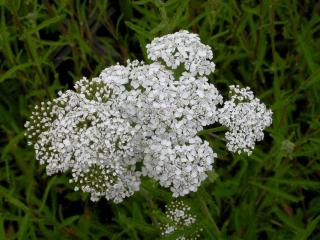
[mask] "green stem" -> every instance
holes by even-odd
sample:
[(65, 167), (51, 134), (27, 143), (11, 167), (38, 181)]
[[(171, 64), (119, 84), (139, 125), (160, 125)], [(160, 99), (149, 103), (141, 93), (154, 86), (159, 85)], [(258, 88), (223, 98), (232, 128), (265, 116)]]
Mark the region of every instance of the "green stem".
[(222, 126), (218, 127), (209, 129), (205, 129), (201, 131), (198, 132), (197, 135), (207, 135), (211, 133), (226, 131), (228, 129), (224, 126)]
[[(199, 193), (197, 193), (197, 197), (200, 204), (200, 206), (203, 212), (207, 218), (210, 222), (214, 235), (220, 239), (221, 233), (213, 218), (212, 217), (210, 212), (208, 208), (207, 207), (206, 203), (203, 199), (201, 194)], [(200, 190), (201, 192), (200, 188), (198, 191)]]

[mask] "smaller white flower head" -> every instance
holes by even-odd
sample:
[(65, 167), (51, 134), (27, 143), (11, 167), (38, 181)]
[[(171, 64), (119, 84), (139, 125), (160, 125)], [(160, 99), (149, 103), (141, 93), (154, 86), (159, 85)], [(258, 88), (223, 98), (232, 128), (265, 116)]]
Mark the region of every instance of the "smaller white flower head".
[[(169, 222), (164, 224), (160, 227), (162, 236), (167, 236), (173, 233), (179, 229), (180, 230), (181, 230), (187, 227), (191, 227), (191, 226), (196, 224), (197, 223), (197, 219), (195, 215), (191, 213), (191, 207), (181, 200), (175, 200), (170, 203), (171, 204), (166, 205), (165, 214), (169, 221)], [(200, 231), (203, 231), (197, 227), (193, 233), (188, 235), (182, 235), (175, 239), (180, 240), (185, 239), (194, 240), (199, 239), (200, 235)]]
[(206, 172), (212, 170), (213, 161), (216, 156), (207, 142), (203, 142), (199, 137), (195, 137), (186, 142), (171, 134), (164, 134), (162, 137), (154, 136), (149, 140), (144, 152), (143, 167), (142, 172), (143, 174), (159, 181), (161, 186), (170, 187), (174, 197), (183, 196), (191, 192), (195, 192), (203, 180), (205, 180), (207, 176)]
[(200, 39), (198, 35), (184, 30), (182, 30), (173, 34), (169, 34), (162, 37), (155, 38), (151, 43), (146, 46), (149, 59), (156, 61), (163, 60), (168, 67), (170, 67), (175, 70), (180, 64), (184, 64), (184, 68), (192, 75), (208, 75), (215, 71), (215, 64), (210, 60), (214, 57), (212, 51), (210, 47), (201, 43)]
[(264, 138), (263, 130), (272, 124), (272, 111), (266, 108), (265, 104), (261, 103), (259, 99), (255, 98), (249, 87), (245, 88), (241, 88), (238, 86), (230, 86), (231, 100), (224, 102), (224, 106), (219, 111), (219, 123), (229, 128), (225, 135), (227, 142), (227, 147), (229, 151), (238, 153), (245, 152), (250, 154), (254, 148), (256, 141), (260, 141)]

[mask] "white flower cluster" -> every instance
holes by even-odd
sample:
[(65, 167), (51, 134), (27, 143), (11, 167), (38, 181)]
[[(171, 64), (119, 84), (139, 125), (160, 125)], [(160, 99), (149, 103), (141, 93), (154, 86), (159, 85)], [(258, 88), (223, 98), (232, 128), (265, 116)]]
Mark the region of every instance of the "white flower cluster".
[(219, 109), (219, 122), (223, 125), (228, 127), (229, 131), (225, 135), (227, 142), (227, 147), (229, 151), (241, 153), (242, 151), (250, 154), (254, 148), (256, 141), (261, 141), (264, 137), (263, 130), (272, 124), (272, 111), (266, 108), (265, 104), (261, 103), (259, 99), (255, 98), (250, 88), (241, 88), (238, 86), (230, 85), (231, 100), (225, 102), (223, 107)]
[[(98, 200), (101, 196), (119, 203), (139, 189), (141, 174), (158, 180), (163, 187), (170, 187), (174, 197), (182, 196), (196, 190), (207, 176), (207, 172), (211, 170), (216, 155), (210, 146), (197, 135), (204, 127), (218, 122), (230, 128), (226, 135), (228, 149), (235, 152), (250, 152), (254, 146), (254, 142), (263, 139), (263, 129), (271, 124), (271, 112), (253, 96), (251, 91), (237, 87), (230, 87), (235, 95), (220, 108), (224, 100), (214, 85), (209, 83), (205, 76), (214, 71), (215, 64), (211, 61), (213, 55), (210, 47), (202, 44), (196, 34), (181, 31), (155, 39), (147, 46), (149, 59), (156, 61), (148, 64), (135, 60), (124, 66), (118, 64), (104, 69), (99, 77), (89, 80), (84, 78), (75, 83), (75, 91), (69, 90), (64, 93), (59, 92), (59, 97), (35, 107), (35, 109), (26, 125), (29, 144), (34, 145), (37, 160), (46, 165), (47, 173), (70, 172), (70, 181), (75, 185), (75, 189), (90, 193), (92, 200)], [(183, 63), (185, 70), (179, 77), (172, 71)], [(137, 168), (137, 163), (142, 166), (141, 170)]]
[(164, 61), (168, 67), (175, 69), (181, 64), (183, 64), (186, 71), (193, 75), (199, 74), (200, 75), (208, 75), (215, 70), (215, 64), (210, 60), (214, 57), (210, 47), (201, 43), (198, 35), (183, 30), (176, 33), (167, 35), (159, 38), (155, 38), (151, 43), (146, 46), (147, 50), (148, 56), (151, 60), (156, 61), (160, 59)]
[[(191, 207), (185, 204), (182, 200), (176, 200), (167, 205), (166, 206), (165, 214), (170, 223), (166, 223), (162, 225), (161, 225), (160, 229), (161, 231), (161, 235), (164, 236), (170, 235), (179, 229), (181, 230), (196, 224), (197, 221), (196, 216), (191, 213)], [(177, 240), (194, 240), (199, 239), (200, 235), (200, 232), (202, 229), (195, 228), (195, 231), (190, 234), (186, 235), (188, 236), (182, 235), (175, 239)]]
[(46, 164), (46, 169), (48, 174), (71, 171), (72, 175), (71, 182), (75, 183), (75, 190), (81, 189), (82, 191), (91, 193), (91, 198), (94, 202), (102, 196), (119, 203), (123, 198), (131, 195), (139, 189), (140, 179), (140, 173), (134, 170), (139, 157), (136, 153), (136, 141), (135, 137), (139, 126), (133, 126), (127, 121), (121, 117), (121, 112), (114, 107), (114, 100), (117, 95), (112, 87), (108, 87), (99, 80), (94, 78), (91, 82), (83, 78), (75, 85), (77, 92), (71, 91), (59, 93), (59, 97), (51, 102), (44, 103), (33, 112), (30, 122), (26, 123), (28, 137), (34, 145), (36, 157), (42, 164)]

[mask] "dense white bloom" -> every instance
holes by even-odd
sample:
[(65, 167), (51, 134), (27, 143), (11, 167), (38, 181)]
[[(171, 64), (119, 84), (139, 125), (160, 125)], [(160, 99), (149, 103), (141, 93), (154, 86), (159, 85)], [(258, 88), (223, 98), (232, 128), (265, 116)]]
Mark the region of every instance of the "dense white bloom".
[(142, 145), (144, 146), (143, 167), (143, 174), (158, 180), (162, 186), (169, 187), (175, 197), (188, 194), (191, 191), (196, 191), (203, 180), (207, 177), (206, 172), (211, 170), (215, 155), (207, 142), (203, 142), (200, 138), (196, 136), (197, 132), (203, 129), (203, 126), (211, 124), (217, 121), (217, 105), (222, 102), (222, 98), (217, 89), (208, 83), (206, 78), (197, 78), (188, 73), (184, 73), (176, 82), (172, 71), (165, 69), (163, 65), (156, 63), (145, 65), (136, 61), (127, 65), (131, 68), (129, 77), (131, 86), (138, 91), (132, 90), (126, 94), (121, 96), (123, 105), (123, 112), (127, 114), (126, 117), (137, 122), (141, 125), (141, 133), (143, 134)]
[(198, 137), (191, 138), (188, 142), (183, 142), (178, 137), (171, 134), (164, 134), (161, 136), (153, 136), (149, 141), (148, 147), (145, 148), (143, 174), (158, 180), (163, 187), (170, 187), (174, 197), (182, 196), (187, 194), (190, 192), (195, 192), (202, 182), (207, 177), (206, 172), (211, 170), (212, 168), (213, 161), (216, 155), (209, 146), (208, 142), (204, 142)]
[[(161, 235), (164, 236), (169, 235), (173, 233), (179, 229), (183, 229), (187, 227), (191, 227), (191, 226), (196, 224), (197, 220), (195, 215), (191, 213), (191, 207), (187, 205), (187, 204), (180, 200), (175, 200), (168, 205), (166, 205), (166, 207), (165, 214), (169, 221), (169, 223), (163, 224), (161, 227)], [(195, 228), (195, 230), (193, 233), (186, 236), (184, 235), (178, 237), (177, 240), (194, 240), (199, 239), (200, 235), (200, 233), (199, 233), (202, 229)]]
[[(75, 86), (78, 92), (70, 91), (63, 93), (56, 99), (52, 101), (47, 109), (49, 118), (44, 118), (45, 128), (39, 118), (35, 117), (39, 115), (36, 110), (32, 115), (38, 122), (32, 122), (43, 131), (36, 136), (34, 146), (37, 160), (46, 165), (47, 174), (53, 174), (59, 172), (65, 172), (71, 169), (73, 179), (70, 180), (76, 183), (82, 191), (91, 193), (91, 199), (96, 201), (99, 197), (103, 196), (116, 202), (120, 202), (123, 198), (133, 194), (133, 192), (139, 189), (140, 179), (139, 181), (140, 173), (135, 170), (135, 165), (139, 159), (138, 146), (139, 141), (137, 141), (139, 125), (132, 126), (127, 120), (121, 117), (121, 112), (117, 109), (116, 100), (117, 95), (113, 89), (109, 87), (102, 81), (96, 78), (89, 82), (85, 79), (80, 80)], [(27, 128), (28, 136), (33, 136), (32, 132), (36, 132), (30, 122), (26, 124)], [(107, 175), (103, 175), (105, 170), (112, 171), (112, 179)], [(90, 177), (93, 173), (97, 178), (93, 179)], [(94, 187), (103, 181), (104, 185)], [(99, 169), (100, 176), (96, 173)]]
[(264, 138), (263, 130), (272, 124), (272, 111), (266, 108), (265, 104), (261, 103), (259, 99), (255, 98), (250, 88), (242, 88), (233, 85), (229, 87), (232, 95), (230, 100), (225, 102), (223, 108), (219, 109), (219, 122), (230, 129), (225, 135), (227, 142), (227, 147), (229, 151), (241, 153), (242, 151), (251, 154), (251, 152), (254, 148), (256, 141), (260, 141)]
[[(64, 93), (60, 92), (58, 98), (36, 106), (29, 120), (25, 125), (28, 143), (34, 145), (37, 160), (45, 165), (48, 175), (66, 171), (71, 176), (70, 181), (75, 185), (75, 189), (90, 193), (93, 201), (103, 197), (118, 203), (139, 189), (141, 174), (159, 181), (160, 185), (170, 188), (174, 197), (182, 196), (195, 191), (206, 178), (217, 156), (207, 142), (196, 135), (206, 126), (219, 123), (230, 128), (226, 134), (227, 148), (233, 152), (251, 152), (256, 141), (262, 140), (264, 129), (271, 124), (271, 111), (255, 97), (250, 90), (231, 86), (232, 99), (223, 103), (222, 97), (214, 85), (208, 83), (207, 75), (214, 71), (215, 65), (211, 60), (213, 56), (210, 47), (201, 43), (198, 35), (184, 31), (153, 39), (147, 46), (148, 57), (155, 62), (146, 64), (137, 60), (129, 61), (126, 66), (117, 64), (103, 70), (99, 76), (90, 80), (83, 78), (75, 83), (75, 90), (69, 90)], [(136, 165), (142, 162), (142, 172), (138, 171)], [(178, 72), (184, 68), (178, 77)], [(179, 71), (173, 72), (180, 66)]]
[(152, 61), (163, 60), (167, 66), (173, 68), (171, 69), (176, 69), (180, 64), (184, 64), (184, 67), (190, 74), (195, 75), (197, 74), (202, 75), (208, 75), (215, 70), (215, 64), (210, 60), (214, 57), (210, 47), (201, 43), (198, 34), (189, 33), (188, 31), (183, 30), (173, 34), (169, 34), (162, 37), (156, 38), (149, 44), (146, 46), (149, 59), (154, 60)]

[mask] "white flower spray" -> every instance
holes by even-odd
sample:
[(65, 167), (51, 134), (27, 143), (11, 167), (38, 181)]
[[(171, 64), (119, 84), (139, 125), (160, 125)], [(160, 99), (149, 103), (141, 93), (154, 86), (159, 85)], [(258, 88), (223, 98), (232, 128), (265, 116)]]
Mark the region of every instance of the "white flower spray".
[[(232, 152), (251, 154), (256, 142), (264, 139), (263, 130), (272, 123), (272, 112), (256, 98), (248, 87), (230, 86), (231, 100), (224, 101), (219, 92), (213, 84), (209, 84), (206, 76), (215, 71), (215, 65), (212, 60), (213, 54), (210, 47), (201, 43), (197, 34), (183, 30), (178, 32), (154, 39), (151, 43), (146, 46), (149, 59), (155, 62), (148, 64), (135, 60), (124, 66), (118, 64), (104, 69), (99, 77), (89, 80), (85, 78), (75, 83), (75, 90), (69, 90), (64, 93), (60, 92), (58, 98), (51, 101), (43, 102), (33, 111), (29, 121), (25, 124), (28, 143), (34, 146), (36, 158), (41, 164), (45, 164), (48, 175), (60, 172), (70, 172), (70, 180), (75, 186), (75, 190), (81, 190), (91, 194), (91, 200), (95, 201), (102, 197), (117, 203), (139, 190), (141, 175), (156, 179), (162, 186), (170, 188), (174, 197), (182, 196), (195, 191), (207, 177), (207, 172), (211, 170), (217, 155), (207, 142), (198, 137), (197, 133), (209, 125), (219, 123), (228, 129), (225, 136), (228, 150)], [(174, 70), (183, 67), (184, 71), (177, 77)], [(138, 172), (136, 163), (142, 164), (142, 169)]]
[(188, 227), (192, 227), (195, 229), (190, 233), (181, 235), (175, 240), (194, 240), (199, 239), (202, 229), (197, 226), (196, 227), (197, 221), (196, 215), (192, 214), (191, 207), (181, 200), (173, 200), (170, 204), (166, 205), (165, 213), (168, 223), (164, 223), (160, 228), (161, 232), (161, 236), (168, 236), (174, 233), (178, 230), (183, 230)]

